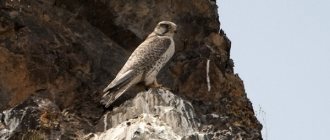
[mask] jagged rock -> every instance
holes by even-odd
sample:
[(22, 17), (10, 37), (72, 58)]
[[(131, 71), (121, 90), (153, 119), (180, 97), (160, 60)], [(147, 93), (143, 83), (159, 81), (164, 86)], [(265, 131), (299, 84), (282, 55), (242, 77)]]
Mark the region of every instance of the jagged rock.
[[(89, 112), (93, 107), (93, 112), (87, 114), (79, 113), (90, 119), (96, 119), (102, 115), (103, 109), (98, 106), (99, 98), (97, 97), (98, 93), (98, 89), (106, 85), (107, 77), (113, 77), (125, 61), (124, 58), (128, 57), (128, 53), (105, 35), (85, 21), (77, 19), (73, 14), (62, 9), (54, 7), (44, 1), (10, 1), (2, 1), (0, 22), (7, 31), (0, 35), (0, 87), (1, 109), (10, 108), (24, 101), (35, 92), (44, 91), (47, 98), (54, 100), (61, 110), (71, 107), (71, 111), (82, 112)], [(18, 16), (14, 18), (10, 17), (10, 13), (14, 11), (19, 12)], [(47, 16), (49, 20), (45, 21), (43, 16)], [(17, 29), (16, 25), (20, 25), (20, 29)], [(124, 59), (117, 59), (122, 57)]]
[(118, 125), (110, 129), (109, 129), (105, 132), (98, 135), (93, 135), (95, 136), (90, 139), (95, 140), (105, 140), (112, 139), (110, 140), (123, 139), (160, 139), (167, 140), (180, 139), (181, 137), (175, 133), (171, 127), (167, 126), (167, 124), (163, 122), (159, 121), (159, 119), (151, 115), (147, 114), (142, 114), (142, 115), (135, 119), (131, 119), (127, 121), (125, 121)]
[[(28, 1), (18, 0), (1, 0), (0, 5), (0, 111), (1, 112), (0, 137), (6, 139), (39, 138), (48, 138), (53, 137), (63, 139), (103, 138), (111, 134), (116, 134), (121, 137), (132, 137), (134, 133), (117, 134), (123, 129), (131, 129), (131, 132), (138, 132), (136, 139), (150, 138), (215, 139), (262, 139), (260, 131), (262, 127), (254, 115), (253, 108), (245, 93), (243, 82), (233, 70), (234, 63), (230, 58), (230, 52), (231, 42), (220, 28), (215, 2), (207, 0), (187, 0), (173, 1), (143, 0), (139, 1), (91, 0), (84, 1), (74, 0), (32, 0)], [(176, 52), (172, 60), (158, 75), (159, 82), (172, 91), (157, 89), (148, 92), (141, 92), (145, 87), (133, 87), (129, 94), (110, 108), (106, 109), (98, 103), (103, 93), (99, 92), (111, 81), (125, 62), (131, 52), (152, 30), (155, 24), (162, 20), (170, 20), (178, 24), (178, 33), (175, 37), (176, 47)], [(55, 113), (55, 119), (47, 119), (46, 127), (41, 119), (44, 110)], [(39, 107), (40, 101), (47, 102), (46, 109)], [(151, 121), (152, 128), (142, 120)], [(163, 114), (163, 118), (149, 114)], [(57, 133), (51, 137), (49, 131)], [(149, 107), (149, 112), (145, 112), (145, 107)], [(107, 124), (104, 131), (104, 119)], [(187, 110), (182, 112), (182, 106)], [(140, 126), (146, 128), (143, 132)], [(131, 125), (127, 126), (129, 120)], [(154, 131), (158, 133), (149, 133)]]
[(54, 103), (47, 99), (33, 96), (21, 104), (11, 109), (3, 111), (0, 116), (0, 125), (3, 127), (0, 131), (0, 139), (13, 139), (13, 140), (17, 139), (26, 138), (28, 139), (33, 137), (37, 139), (41, 139), (60, 138), (60, 129), (59, 125), (61, 120), (59, 119), (60, 114), (60, 110)]
[(198, 133), (198, 127), (199, 123), (191, 103), (175, 95), (167, 90), (161, 89), (151, 89), (147, 91), (139, 93), (134, 99), (127, 101), (120, 106), (115, 108), (111, 111), (106, 113), (96, 127), (100, 132), (94, 135), (93, 139), (97, 140), (116, 139), (162, 139), (166, 140), (173, 139), (180, 139), (184, 137)]
[(10, 109), (4, 111), (0, 113), (0, 139), (7, 139), (11, 140), (22, 139), (34, 139), (47, 139), (51, 140), (60, 139), (76, 139), (83, 138), (85, 133), (84, 130), (89, 132), (93, 132), (93, 125), (89, 121), (74, 114), (69, 113), (65, 110), (61, 111), (56, 104), (52, 101), (42, 96), (43, 93), (38, 93), (35, 95), (31, 96), (22, 103)]
[[(162, 122), (166, 127), (171, 129), (175, 135), (174, 137), (178, 136), (181, 137), (194, 134), (199, 131), (198, 130), (200, 123), (196, 115), (193, 107), (191, 103), (172, 93), (167, 90), (161, 89), (151, 89), (147, 91), (139, 93), (131, 100), (127, 101), (118, 107), (115, 108), (111, 111), (106, 113), (98, 124), (97, 127), (99, 131), (104, 131), (110, 128), (115, 127), (121, 124), (127, 120), (132, 120), (134, 125), (130, 126), (128, 127), (136, 127), (135, 125), (141, 123), (146, 123), (155, 124), (155, 127), (160, 126)], [(149, 121), (145, 122), (144, 120), (148, 120), (148, 118), (156, 122)], [(152, 128), (155, 130), (158, 128)]]

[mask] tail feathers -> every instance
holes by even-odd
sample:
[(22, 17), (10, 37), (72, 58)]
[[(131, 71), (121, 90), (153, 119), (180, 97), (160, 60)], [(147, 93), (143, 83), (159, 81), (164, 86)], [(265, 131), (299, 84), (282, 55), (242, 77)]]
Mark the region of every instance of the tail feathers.
[(106, 109), (107, 108), (114, 102), (114, 99), (111, 93), (109, 93), (109, 91), (105, 93), (102, 98), (100, 102), (101, 102), (101, 104), (105, 105)]
[(101, 101), (100, 102), (105, 105), (106, 109), (107, 108), (113, 103), (121, 96), (130, 88), (132, 84), (130, 83), (129, 83), (125, 86), (124, 86), (119, 89), (115, 91), (108, 90), (103, 96)]
[(112, 89), (118, 89), (125, 85), (130, 81), (131, 81), (134, 75), (134, 71), (132, 70), (128, 70), (128, 71), (123, 74), (122, 74), (114, 79), (103, 91), (104, 92), (106, 92)]

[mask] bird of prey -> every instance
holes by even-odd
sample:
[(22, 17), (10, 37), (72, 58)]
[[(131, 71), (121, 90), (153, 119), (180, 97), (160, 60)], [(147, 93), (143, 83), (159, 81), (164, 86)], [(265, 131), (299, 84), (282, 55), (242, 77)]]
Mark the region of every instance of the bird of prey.
[(175, 23), (168, 21), (162, 21), (157, 24), (152, 33), (148, 35), (144, 42), (139, 45), (130, 56), (125, 64), (116, 76), (114, 80), (103, 90), (104, 94), (102, 98), (101, 103), (108, 107), (126, 91), (132, 86), (139, 83), (143, 83), (149, 87), (161, 87), (157, 82), (156, 77), (161, 68), (165, 65), (174, 54), (175, 48), (173, 37), (176, 32), (177, 27)]

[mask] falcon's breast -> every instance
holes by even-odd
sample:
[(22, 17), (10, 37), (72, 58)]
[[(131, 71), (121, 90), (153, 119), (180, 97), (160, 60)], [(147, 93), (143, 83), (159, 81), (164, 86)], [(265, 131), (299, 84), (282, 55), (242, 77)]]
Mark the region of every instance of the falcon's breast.
[(152, 65), (149, 70), (146, 71), (145, 78), (144, 80), (146, 85), (148, 85), (152, 83), (156, 78), (158, 74), (162, 67), (166, 66), (165, 65), (170, 59), (173, 55), (175, 51), (175, 47), (173, 39), (168, 37), (164, 37), (160, 39), (162, 43), (158, 44), (160, 46), (154, 46), (152, 47), (158, 48), (158, 47), (162, 49), (155, 49), (153, 55), (158, 58), (156, 59)]

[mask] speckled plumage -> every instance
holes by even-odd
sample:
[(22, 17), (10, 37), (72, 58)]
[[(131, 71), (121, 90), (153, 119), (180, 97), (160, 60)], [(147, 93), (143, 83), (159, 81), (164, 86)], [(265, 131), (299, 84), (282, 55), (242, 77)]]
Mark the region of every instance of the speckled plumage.
[(104, 94), (101, 102), (107, 107), (109, 106), (132, 86), (138, 83), (143, 82), (145, 85), (155, 87), (160, 86), (157, 84), (156, 77), (160, 70), (168, 61), (173, 55), (175, 50), (175, 44), (174, 46), (173, 36), (176, 31), (176, 26), (174, 23), (167, 21), (163, 21), (158, 23), (153, 32), (147, 37), (145, 41), (140, 44), (131, 55), (123, 67), (119, 72), (116, 77), (104, 90)]

